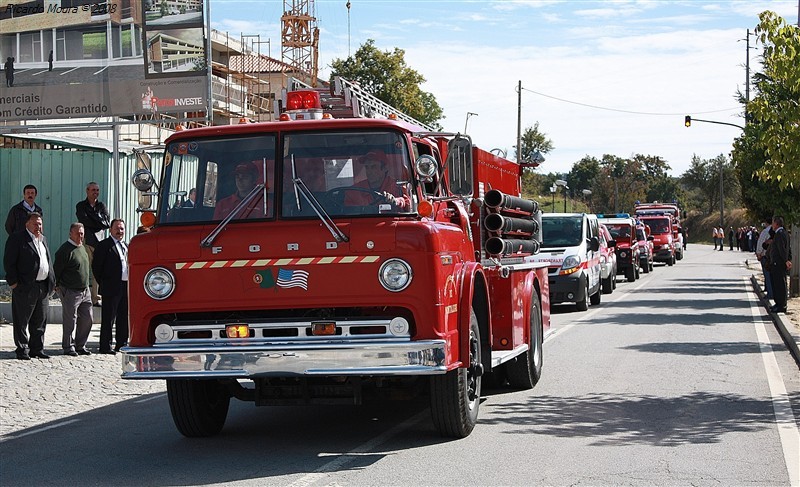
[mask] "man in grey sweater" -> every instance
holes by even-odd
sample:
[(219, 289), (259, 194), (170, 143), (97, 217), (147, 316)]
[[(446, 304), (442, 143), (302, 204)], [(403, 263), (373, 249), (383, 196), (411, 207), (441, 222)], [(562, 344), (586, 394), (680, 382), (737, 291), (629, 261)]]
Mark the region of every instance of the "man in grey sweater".
[[(54, 270), (57, 284), (56, 291), (61, 300), (62, 306), (62, 345), (63, 353), (69, 356), (92, 355), (86, 346), (93, 322), (93, 313), (91, 295), (91, 268), (88, 254), (83, 243), (85, 230), (83, 224), (77, 222), (70, 225), (69, 238), (56, 252), (54, 262)], [(73, 339), (73, 330), (75, 334)]]

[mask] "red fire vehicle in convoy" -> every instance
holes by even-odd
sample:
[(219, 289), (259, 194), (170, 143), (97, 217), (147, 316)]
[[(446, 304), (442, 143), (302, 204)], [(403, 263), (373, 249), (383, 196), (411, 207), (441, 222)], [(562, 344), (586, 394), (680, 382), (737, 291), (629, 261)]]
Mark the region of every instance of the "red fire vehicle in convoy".
[(639, 278), (640, 274), (640, 259), (641, 249), (635, 233), (636, 221), (625, 213), (611, 215), (598, 215), (598, 220), (606, 226), (611, 236), (616, 241), (617, 265), (618, 273), (623, 274), (630, 283)]
[(666, 262), (670, 265), (674, 264), (676, 260), (682, 260), (684, 249), (683, 232), (681, 226), (681, 211), (676, 203), (662, 203), (658, 202), (646, 203), (641, 203), (637, 202), (635, 205), (635, 216), (649, 226), (650, 221), (655, 221), (661, 230), (663, 218), (650, 219), (654, 217), (668, 217), (671, 235), (672, 258), (667, 257), (667, 239), (664, 232), (657, 233), (651, 232), (655, 239), (656, 261)]
[[(331, 94), (311, 89), (286, 93), (281, 121), (178, 131), (167, 140), (158, 192), (149, 192), (156, 180), (145, 168), (133, 175), (137, 189), (159, 196), (157, 206), (144, 212), (153, 230), (135, 237), (130, 244), (130, 343), (121, 352), (124, 379), (166, 379), (170, 408), (177, 430), (190, 437), (215, 435), (223, 428), (231, 397), (266, 405), (310, 403), (357, 403), (385, 390), (401, 388), (429, 393), (433, 424), (443, 436), (465, 437), (473, 430), (479, 411), (482, 374), (501, 371), (514, 388), (532, 388), (541, 375), (543, 338), (550, 323), (547, 266), (523, 261), (541, 246), (540, 212), (535, 201), (519, 198), (522, 166), (473, 146), (465, 135), (439, 133), (410, 119), (332, 118), (327, 115), (357, 108), (333, 104), (336, 99), (357, 99), (356, 87), (337, 79)], [(182, 204), (188, 190), (196, 188), (196, 205)], [(376, 101), (361, 96), (359, 108)]]

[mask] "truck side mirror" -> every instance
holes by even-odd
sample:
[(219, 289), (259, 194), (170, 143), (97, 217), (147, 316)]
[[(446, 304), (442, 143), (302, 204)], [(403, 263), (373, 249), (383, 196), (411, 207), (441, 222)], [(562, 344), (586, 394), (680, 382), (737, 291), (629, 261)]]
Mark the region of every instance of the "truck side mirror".
[(609, 247), (616, 247), (617, 245), (617, 244), (616, 240), (612, 240), (614, 239), (610, 240), (607, 243)]
[(471, 196), (473, 193), (473, 171), (472, 148), (471, 140), (468, 136), (462, 135), (458, 135), (448, 143), (448, 153), (446, 163), (448, 174), (448, 180), (450, 191), (454, 194), (462, 196)]
[(598, 251), (600, 247), (600, 243), (598, 238), (596, 237), (592, 237), (589, 241), (590, 245), (590, 250), (594, 251)]

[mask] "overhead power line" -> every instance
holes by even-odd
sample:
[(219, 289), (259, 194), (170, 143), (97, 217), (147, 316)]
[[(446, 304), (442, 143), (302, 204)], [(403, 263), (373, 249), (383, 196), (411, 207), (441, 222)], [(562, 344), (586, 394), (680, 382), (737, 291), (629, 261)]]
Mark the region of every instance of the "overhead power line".
[[(662, 116), (669, 116), (684, 115), (684, 113), (668, 113), (646, 112), (612, 108), (594, 105), (578, 102), (557, 97), (539, 92), (526, 88), (521, 88), (524, 90), (540, 96), (556, 100), (562, 102), (581, 106), (596, 109), (624, 113), (643, 115)], [(733, 107), (724, 109), (698, 112), (694, 110), (694, 113), (699, 114), (719, 113), (739, 109), (742, 107)]]

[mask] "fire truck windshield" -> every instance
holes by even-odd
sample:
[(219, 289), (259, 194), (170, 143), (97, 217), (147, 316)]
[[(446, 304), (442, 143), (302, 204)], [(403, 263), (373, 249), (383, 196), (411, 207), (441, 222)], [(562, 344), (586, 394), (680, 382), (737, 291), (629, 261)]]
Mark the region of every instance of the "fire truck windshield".
[[(274, 134), (219, 138), (203, 138), (173, 142), (166, 147), (159, 213), (159, 223), (200, 223), (221, 221), (233, 213), (232, 222), (278, 218), (318, 218), (310, 203), (297, 190), (294, 179), (302, 180), (324, 212), (332, 217), (408, 213), (416, 211), (417, 199), (413, 192), (409, 158), (404, 140), (399, 133), (384, 131), (380, 132), (351, 132), (285, 133), (282, 138)], [(252, 190), (261, 186), (259, 193), (241, 208), (237, 208)], [(275, 157), (280, 146), (283, 150), (282, 157)]]
[(651, 233), (659, 235), (664, 234), (671, 233), (671, 227), (669, 218), (666, 217), (662, 218), (648, 218), (647, 223), (651, 229)]
[(613, 224), (605, 223), (613, 239), (618, 240), (629, 242), (631, 237), (632, 226), (624, 224)]

